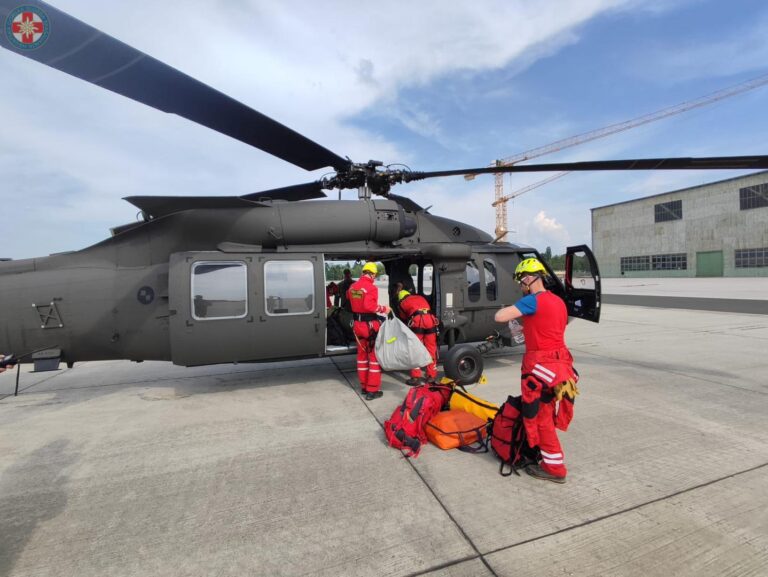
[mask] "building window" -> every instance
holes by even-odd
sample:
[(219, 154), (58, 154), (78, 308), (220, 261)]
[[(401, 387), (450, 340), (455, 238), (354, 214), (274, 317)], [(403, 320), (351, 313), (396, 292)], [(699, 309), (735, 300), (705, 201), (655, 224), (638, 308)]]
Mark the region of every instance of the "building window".
[(765, 183), (749, 187), (741, 188), (739, 192), (740, 210), (745, 210), (763, 207), (768, 207), (768, 183)]
[(265, 308), (268, 315), (288, 315), (309, 314), (314, 311), (314, 272), (311, 261), (298, 260), (294, 261), (290, 260), (282, 261), (275, 260), (266, 262), (264, 267), (265, 283)]
[(735, 252), (735, 268), (749, 268), (764, 267), (768, 266), (768, 247), (763, 248), (747, 249), (737, 249)]
[(656, 223), (668, 221), (679, 220), (683, 219), (682, 200), (673, 201), (664, 203), (656, 204), (654, 208), (655, 216), (655, 221)]
[(191, 270), (192, 315), (195, 320), (229, 319), (246, 317), (247, 311), (247, 268), (243, 262), (207, 261), (194, 263)]
[(621, 257), (620, 264), (621, 272), (640, 271), (646, 271), (650, 270), (650, 256), (633, 256), (631, 257)]
[(651, 264), (652, 270), (687, 270), (687, 253), (676, 253), (678, 254), (655, 255), (651, 257)]

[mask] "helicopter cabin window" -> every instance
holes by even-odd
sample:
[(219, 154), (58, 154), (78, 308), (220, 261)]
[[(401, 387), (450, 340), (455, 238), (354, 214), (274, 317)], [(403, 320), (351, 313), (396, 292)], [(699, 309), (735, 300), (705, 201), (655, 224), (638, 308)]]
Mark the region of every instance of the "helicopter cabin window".
[(268, 315), (289, 315), (308, 314), (313, 312), (315, 307), (314, 275), (313, 266), (310, 261), (275, 261), (267, 261), (264, 266), (265, 284), (265, 309)]
[(245, 317), (247, 313), (247, 269), (245, 263), (239, 262), (214, 261), (193, 263), (191, 283), (192, 303), (192, 317), (197, 320), (231, 319)]
[(466, 269), (466, 273), (468, 297), (470, 302), (476, 302), (480, 300), (480, 272), (474, 260), (467, 261)]
[(421, 294), (426, 297), (432, 296), (433, 292), (433, 264), (423, 264), (421, 271)]
[(491, 301), (495, 301), (497, 298), (496, 271), (495, 263), (490, 259), (484, 259), (483, 263), (484, 267), (486, 296), (487, 300)]

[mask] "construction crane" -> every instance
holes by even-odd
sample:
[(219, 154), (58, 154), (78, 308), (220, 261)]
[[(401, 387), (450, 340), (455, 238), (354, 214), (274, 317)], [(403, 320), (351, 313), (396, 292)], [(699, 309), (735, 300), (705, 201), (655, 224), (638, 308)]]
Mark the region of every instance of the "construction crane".
[[(710, 94), (625, 121), (556, 141), (550, 144), (532, 149), (494, 162), (492, 166), (508, 166), (621, 132), (716, 102), (768, 84), (768, 74), (747, 81)], [(528, 186), (509, 195), (504, 195), (503, 173), (495, 173), (495, 199), (492, 205), (496, 210), (496, 241), (502, 240), (508, 232), (506, 203), (522, 194), (566, 175), (569, 172), (563, 172)]]

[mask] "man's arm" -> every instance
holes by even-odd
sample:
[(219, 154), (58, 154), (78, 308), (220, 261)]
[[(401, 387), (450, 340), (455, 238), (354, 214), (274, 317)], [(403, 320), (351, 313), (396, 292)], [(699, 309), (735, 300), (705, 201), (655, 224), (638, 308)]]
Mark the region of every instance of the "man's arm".
[(494, 318), (495, 322), (504, 323), (514, 320), (523, 316), (523, 313), (514, 305), (505, 307), (496, 312)]
[(517, 319), (523, 316), (534, 314), (537, 308), (537, 302), (534, 295), (526, 295), (516, 302), (514, 305), (502, 308), (496, 313), (494, 318), (496, 322), (502, 323)]

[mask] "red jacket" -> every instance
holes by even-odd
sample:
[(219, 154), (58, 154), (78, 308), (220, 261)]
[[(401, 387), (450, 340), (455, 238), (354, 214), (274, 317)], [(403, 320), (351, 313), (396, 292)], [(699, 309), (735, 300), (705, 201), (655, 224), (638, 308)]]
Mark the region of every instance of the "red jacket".
[(399, 317), (410, 326), (426, 329), (436, 327), (438, 324), (437, 318), (432, 313), (429, 303), (424, 296), (412, 294), (400, 301), (399, 306)]
[(379, 313), (383, 314), (387, 311), (384, 306), (378, 304), (378, 289), (375, 284), (373, 278), (367, 274), (363, 274), (358, 280), (351, 285), (347, 292), (347, 297), (351, 305), (353, 313)]

